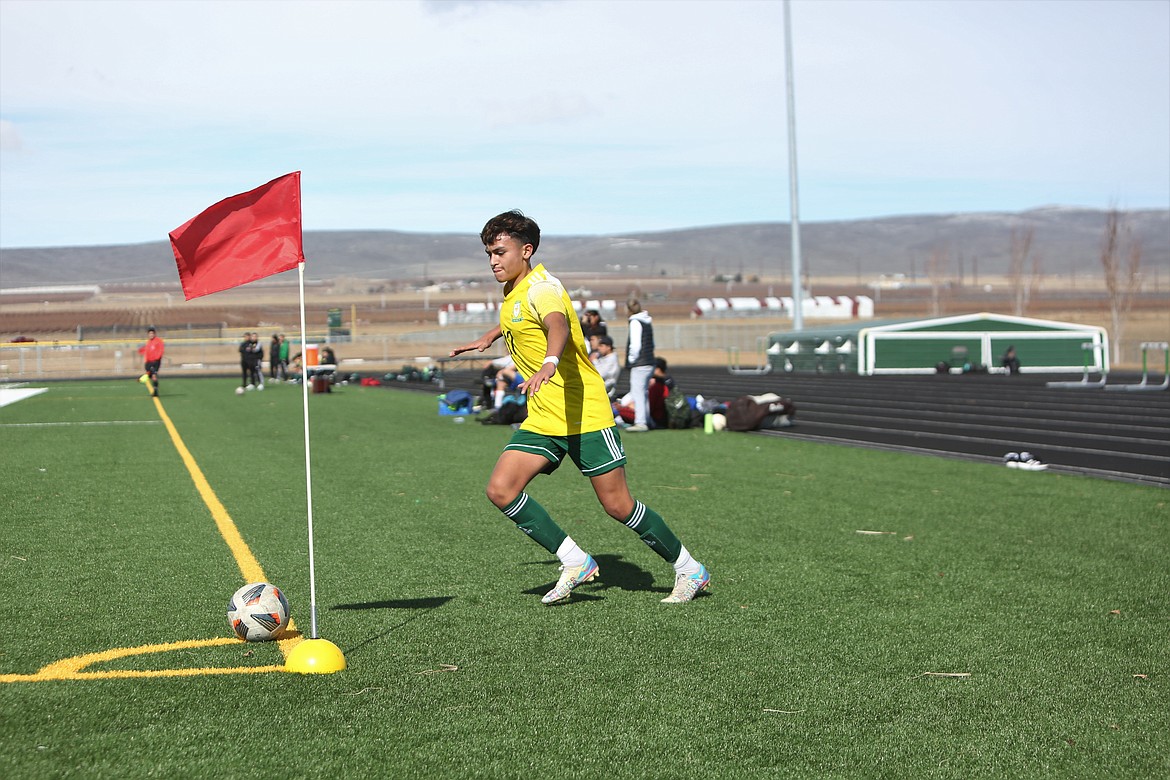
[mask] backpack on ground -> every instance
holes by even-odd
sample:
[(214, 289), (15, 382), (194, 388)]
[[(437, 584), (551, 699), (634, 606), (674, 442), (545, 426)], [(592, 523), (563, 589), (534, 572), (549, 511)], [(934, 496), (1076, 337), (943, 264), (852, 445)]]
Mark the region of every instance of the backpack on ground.
[(667, 427), (671, 429), (679, 429), (688, 428), (694, 425), (695, 414), (690, 402), (686, 395), (677, 389), (672, 389), (664, 400), (665, 410), (667, 421)]
[(511, 425), (518, 424), (526, 420), (528, 413), (526, 404), (518, 403), (514, 400), (505, 400), (500, 407), (479, 418), (479, 422), (486, 424)]
[(772, 429), (788, 427), (794, 424), (792, 419), (795, 413), (795, 407), (791, 400), (774, 394), (767, 394), (758, 396), (744, 395), (729, 402), (726, 414), (726, 431), (750, 431), (760, 429)]
[(441, 396), (451, 412), (470, 412), (472, 408), (473, 398), (471, 394), (464, 390), (452, 390)]

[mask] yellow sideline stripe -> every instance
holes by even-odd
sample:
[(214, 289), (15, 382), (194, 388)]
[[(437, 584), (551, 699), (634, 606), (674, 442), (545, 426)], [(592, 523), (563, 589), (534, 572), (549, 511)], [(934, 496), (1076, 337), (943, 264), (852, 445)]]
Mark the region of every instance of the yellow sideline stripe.
[(246, 582), (266, 582), (267, 579), (259, 563), (250, 550), (240, 534), (234, 522), (218, 498), (192, 455), (186, 446), (158, 397), (152, 399), (163, 422), (201, 497), (211, 513), (221, 534), (228, 545)]
[[(207, 667), (179, 669), (82, 671), (89, 665), (131, 656), (187, 649), (237, 644), (241, 641), (233, 637), (219, 637), (211, 639), (186, 640), (128, 648), (118, 648), (66, 658), (44, 666), (34, 674), (0, 674), (0, 683), (79, 679), (139, 678), (283, 672), (285, 667), (278, 665), (247, 667)], [(151, 398), (202, 499), (211, 512), (219, 530), (236, 560), (246, 582), (266, 582), (267, 578), (226, 509), (219, 500), (157, 397)], [(277, 642), (284, 658), (302, 639), (291, 618), (283, 639)]]

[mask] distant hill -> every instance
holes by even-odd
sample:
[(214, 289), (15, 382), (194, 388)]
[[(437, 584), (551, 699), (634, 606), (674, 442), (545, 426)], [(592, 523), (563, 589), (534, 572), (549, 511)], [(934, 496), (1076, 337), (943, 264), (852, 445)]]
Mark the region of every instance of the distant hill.
[[(1020, 212), (903, 216), (876, 219), (801, 223), (802, 260), (811, 277), (856, 277), (867, 280), (887, 272), (923, 277), (933, 256), (938, 258), (946, 278), (973, 278), (1007, 273), (1013, 229), (1033, 231), (1032, 251), (1045, 275), (1100, 272), (1099, 250), (1105, 218), (1105, 211), (1054, 207)], [(604, 273), (617, 267), (645, 276), (785, 275), (791, 267), (789, 223), (760, 223), (602, 236), (545, 236), (538, 257), (558, 272)], [(483, 250), (476, 234), (430, 234), (389, 231), (310, 231), (304, 235), (308, 279), (360, 278), (367, 279), (438, 279), (487, 275)], [(0, 249), (0, 286), (6, 289), (50, 285), (124, 285), (178, 283), (169, 243), (162, 241), (136, 245), (52, 248)], [(1143, 268), (1170, 272), (1170, 210), (1136, 210), (1123, 212), (1134, 235), (1143, 243)]]

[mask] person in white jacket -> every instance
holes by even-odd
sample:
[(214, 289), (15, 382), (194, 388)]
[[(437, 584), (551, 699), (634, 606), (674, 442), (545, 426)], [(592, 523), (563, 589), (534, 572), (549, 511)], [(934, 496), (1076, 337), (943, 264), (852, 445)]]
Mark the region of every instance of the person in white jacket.
[(629, 323), (626, 365), (630, 372), (630, 392), (634, 399), (635, 419), (634, 424), (626, 428), (626, 432), (643, 432), (649, 430), (649, 412), (648, 389), (655, 362), (653, 328), (651, 315), (644, 311), (638, 299), (630, 299), (627, 303)]

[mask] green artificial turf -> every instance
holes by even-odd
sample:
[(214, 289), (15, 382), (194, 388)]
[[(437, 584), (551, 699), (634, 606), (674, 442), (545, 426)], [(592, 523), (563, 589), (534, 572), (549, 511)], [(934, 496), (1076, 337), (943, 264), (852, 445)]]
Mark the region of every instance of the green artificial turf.
[[(627, 529), (604, 515), (585, 480), (568, 464), (528, 489), (600, 564), (602, 576), (561, 606), (543, 607), (539, 598), (558, 578), (555, 559), (523, 536), (483, 496), (484, 482), (511, 429), (438, 415), (431, 395), (352, 386), (310, 397), (318, 630), (344, 651), (349, 668), (331, 676), (274, 673), (0, 682), (0, 777), (581, 777), (954, 777), (1152, 778), (1170, 775), (1170, 700), (1167, 696), (1170, 620), (1170, 514), (1164, 489), (744, 434), (667, 431), (625, 436), (633, 494), (660, 513), (713, 575), (713, 592), (687, 605), (662, 605), (674, 572)], [(30, 675), (58, 660), (105, 650), (230, 636), (223, 609), (243, 577), (144, 388), (131, 382), (53, 383), (47, 393), (0, 409), (0, 675)], [(301, 392), (286, 384), (237, 397), (229, 379), (171, 380), (164, 382), (162, 406), (267, 576), (288, 594), (299, 629), (309, 631), (309, 573)], [(155, 670), (280, 665), (277, 645), (234, 643), (120, 658), (87, 670)]]

